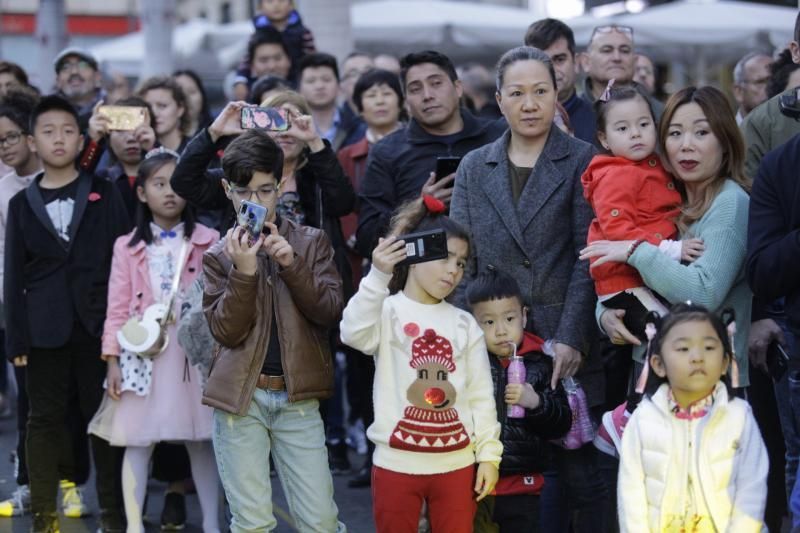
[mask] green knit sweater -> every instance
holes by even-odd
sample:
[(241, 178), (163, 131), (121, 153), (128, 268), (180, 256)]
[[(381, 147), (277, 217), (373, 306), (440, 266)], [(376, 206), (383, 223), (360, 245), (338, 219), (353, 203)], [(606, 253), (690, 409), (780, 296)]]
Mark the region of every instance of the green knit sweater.
[[(730, 307), (735, 311), (737, 331), (734, 344), (740, 375), (740, 386), (749, 386), (747, 341), (750, 327), (752, 295), (745, 277), (745, 266), (749, 197), (745, 191), (732, 180), (727, 180), (703, 217), (691, 226), (682, 238), (702, 238), (705, 245), (705, 252), (696, 262), (684, 266), (659, 251), (658, 247), (645, 242), (638, 246), (627, 262), (637, 269), (648, 287), (673, 303), (689, 301), (717, 312)], [(634, 348), (634, 359), (641, 361), (644, 355), (644, 347)], [(598, 303), (598, 317), (605, 308)]]

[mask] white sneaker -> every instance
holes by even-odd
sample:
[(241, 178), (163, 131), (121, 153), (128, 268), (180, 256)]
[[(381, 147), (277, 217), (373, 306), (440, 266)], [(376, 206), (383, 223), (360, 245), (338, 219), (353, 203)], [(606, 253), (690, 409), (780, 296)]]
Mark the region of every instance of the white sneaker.
[(28, 485), (22, 485), (15, 490), (10, 498), (4, 501), (0, 502), (0, 517), (8, 517), (24, 515), (30, 511), (30, 490)]
[(70, 518), (81, 518), (89, 514), (84, 499), (81, 488), (74, 483), (66, 480), (61, 480), (60, 485), (62, 496), (62, 511), (65, 517)]
[(360, 455), (366, 455), (368, 450), (367, 445), (367, 440), (363, 422), (360, 418), (352, 425), (348, 426), (346, 441), (348, 445), (352, 448)]

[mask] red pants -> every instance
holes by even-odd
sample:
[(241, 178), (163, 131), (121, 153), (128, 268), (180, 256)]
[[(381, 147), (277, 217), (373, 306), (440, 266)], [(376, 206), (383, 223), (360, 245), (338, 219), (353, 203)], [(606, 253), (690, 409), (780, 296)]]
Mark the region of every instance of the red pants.
[(460, 533), (471, 533), (476, 506), (474, 488), (476, 470), (474, 466), (469, 466), (462, 469), (442, 474), (418, 475), (398, 473), (375, 466), (372, 471), (373, 514), (378, 533), (417, 533), (419, 520), (423, 501), (427, 501), (431, 530), (435, 532)]

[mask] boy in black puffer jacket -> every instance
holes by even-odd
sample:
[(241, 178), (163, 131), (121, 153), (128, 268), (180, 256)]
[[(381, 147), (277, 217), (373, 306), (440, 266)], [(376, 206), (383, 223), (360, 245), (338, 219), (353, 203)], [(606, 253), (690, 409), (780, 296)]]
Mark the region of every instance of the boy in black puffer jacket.
[[(494, 269), (478, 276), (467, 288), (466, 297), (473, 314), (484, 333), (489, 355), (498, 416), (502, 428), (500, 437), (504, 447), (499, 480), (492, 496), (480, 501), (475, 520), (475, 533), (487, 533), (499, 529), (500, 533), (539, 532), (539, 495), (544, 482), (541, 472), (554, 468), (553, 446), (548, 441), (562, 437), (570, 430), (572, 415), (565, 393), (560, 384), (556, 390), (551, 390), (552, 361), (541, 352), (543, 340), (523, 329), (528, 315), (516, 280)], [(526, 370), (526, 384), (507, 384), (507, 368), (515, 346), (518, 355), (523, 356)], [(525, 415), (522, 419), (506, 417), (507, 406), (517, 404), (525, 407)]]

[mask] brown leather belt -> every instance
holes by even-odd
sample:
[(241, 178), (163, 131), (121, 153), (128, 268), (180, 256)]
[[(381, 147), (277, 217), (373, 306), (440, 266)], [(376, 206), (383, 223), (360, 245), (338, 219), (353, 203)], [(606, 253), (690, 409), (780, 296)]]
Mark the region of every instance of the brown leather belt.
[(257, 383), (257, 387), (261, 389), (273, 391), (282, 391), (286, 390), (286, 387), (284, 377), (282, 375), (278, 376), (271, 376), (264, 374), (260, 374)]

